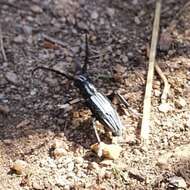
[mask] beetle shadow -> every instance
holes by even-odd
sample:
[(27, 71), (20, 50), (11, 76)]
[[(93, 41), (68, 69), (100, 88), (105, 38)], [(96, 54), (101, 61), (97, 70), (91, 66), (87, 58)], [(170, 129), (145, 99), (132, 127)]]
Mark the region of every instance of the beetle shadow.
[[(86, 110), (79, 108), (75, 109), (80, 111), (76, 111), (81, 114), (81, 117), (77, 118), (73, 117), (73, 113), (74, 111), (66, 118), (64, 123), (60, 125), (58, 124), (60, 131), (60, 133), (64, 133), (65, 139), (73, 144), (72, 149), (73, 152), (78, 152), (80, 148), (85, 149), (86, 154), (83, 158), (86, 160), (90, 161), (94, 161), (98, 162), (100, 160), (95, 153), (92, 152), (91, 148), (90, 148), (92, 144), (98, 143), (92, 123), (92, 118), (90, 114), (90, 111), (86, 109)], [(96, 125), (100, 139), (105, 143), (110, 144), (111, 140), (109, 136), (107, 135), (108, 133), (104, 130), (104, 126), (100, 125), (102, 124), (97, 123)], [(88, 112), (88, 114), (86, 117), (86, 112)], [(83, 116), (83, 111), (85, 112), (84, 115)], [(60, 114), (57, 118), (61, 116)]]

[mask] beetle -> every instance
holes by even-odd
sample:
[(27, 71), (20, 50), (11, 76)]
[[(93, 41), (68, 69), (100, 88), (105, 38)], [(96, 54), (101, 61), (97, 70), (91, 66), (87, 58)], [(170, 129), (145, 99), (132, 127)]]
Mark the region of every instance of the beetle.
[(117, 112), (112, 105), (110, 100), (103, 94), (97, 90), (95, 86), (93, 84), (88, 76), (87, 70), (88, 60), (88, 38), (86, 33), (85, 38), (85, 59), (83, 67), (80, 66), (79, 61), (76, 60), (76, 67), (80, 67), (74, 76), (70, 74), (66, 74), (65, 72), (60, 72), (60, 71), (45, 67), (41, 66), (35, 68), (32, 72), (33, 73), (37, 70), (41, 69), (53, 72), (70, 80), (74, 82), (74, 86), (78, 88), (80, 93), (84, 99), (87, 107), (91, 110), (93, 119), (92, 122), (98, 142), (100, 142), (100, 139), (95, 125), (95, 121), (98, 120), (104, 127), (110, 131), (111, 131), (113, 136), (121, 136), (122, 134), (123, 128), (124, 128)]

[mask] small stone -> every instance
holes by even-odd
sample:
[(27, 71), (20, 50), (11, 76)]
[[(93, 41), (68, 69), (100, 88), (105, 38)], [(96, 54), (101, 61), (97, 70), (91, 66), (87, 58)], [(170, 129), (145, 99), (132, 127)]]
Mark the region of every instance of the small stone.
[(113, 17), (115, 13), (115, 10), (112, 8), (107, 8), (107, 14), (111, 17)]
[(94, 144), (91, 147), (91, 149), (95, 152), (96, 152), (99, 157), (103, 157), (109, 159), (114, 159), (112, 160), (118, 159), (122, 150), (122, 149), (119, 145), (113, 144), (109, 144), (109, 145), (102, 142)]
[(76, 157), (75, 160), (76, 163), (79, 164), (83, 164), (84, 160), (84, 158), (82, 157)]
[(74, 170), (74, 166), (75, 166), (73, 161), (72, 161), (68, 163), (67, 168), (68, 166), (67, 171), (69, 171), (69, 172)]
[(185, 124), (185, 128), (186, 127), (190, 129), (190, 117), (189, 117), (186, 122)]
[(145, 175), (144, 177), (143, 174), (141, 174), (138, 170), (134, 169), (132, 171), (131, 169), (128, 173), (129, 177), (134, 178), (139, 181), (141, 182), (145, 181), (146, 177), (145, 179)]
[(159, 97), (161, 94), (160, 90), (155, 89), (154, 91), (154, 95), (157, 97)]
[(23, 25), (23, 30), (26, 34), (31, 35), (32, 33), (33, 28), (32, 27), (27, 25)]
[(79, 28), (84, 30), (88, 30), (88, 27), (86, 23), (81, 21), (80, 20), (77, 24)]
[(8, 106), (6, 105), (0, 105), (0, 113), (7, 114), (11, 111), (10, 110)]
[(185, 189), (187, 188), (187, 185), (185, 181), (182, 177), (174, 176), (168, 179), (169, 185), (168, 185), (170, 188)]
[(55, 159), (57, 159), (64, 156), (68, 154), (66, 150), (63, 148), (57, 148), (53, 151), (53, 155)]
[(45, 188), (43, 186), (36, 182), (35, 183), (34, 181), (32, 185), (35, 190), (43, 190)]
[(54, 149), (59, 148), (63, 148), (63, 144), (64, 145), (62, 140), (58, 139), (55, 139), (52, 144), (51, 147)]
[(131, 59), (135, 56), (134, 55), (132, 52), (128, 52), (127, 55), (129, 59)]
[(161, 104), (158, 108), (160, 112), (167, 113), (167, 112), (172, 110), (172, 108), (170, 104), (168, 103), (165, 103)]
[(171, 156), (171, 153), (167, 153), (169, 154), (165, 154), (159, 157), (158, 158), (156, 165), (162, 169), (167, 169), (169, 166), (168, 160)]
[(37, 5), (34, 5), (30, 7), (31, 11), (38, 14), (43, 12), (42, 8)]
[(180, 160), (188, 160), (190, 157), (190, 144), (185, 144), (187, 145), (183, 145), (176, 148), (174, 152), (173, 156), (179, 159)]
[(99, 179), (103, 179), (105, 176), (106, 172), (106, 168), (104, 167), (105, 168), (100, 168), (98, 171), (98, 175)]
[(10, 139), (6, 139), (2, 141), (7, 145), (11, 145), (12, 144), (12, 140)]
[(71, 105), (67, 103), (62, 105), (58, 104), (57, 107), (58, 105), (59, 109), (63, 109), (65, 111), (63, 112), (68, 112), (72, 110), (73, 109), (72, 105)]
[(182, 108), (186, 106), (186, 102), (185, 99), (184, 99), (181, 97), (180, 97), (176, 100), (175, 104), (177, 108)]
[(104, 167), (108, 166), (112, 166), (113, 164), (113, 160), (108, 160), (106, 159), (100, 162), (101, 166), (106, 166)]
[(90, 162), (88, 166), (88, 167), (91, 171), (92, 169), (99, 170), (99, 168), (100, 168), (98, 163), (94, 162)]
[(14, 172), (15, 170), (15, 173), (20, 174), (27, 172), (26, 171), (27, 163), (25, 161), (21, 160), (16, 160), (13, 164), (11, 168)]
[(32, 96), (36, 95), (37, 91), (36, 87), (34, 90), (33, 88), (30, 92), (31, 97)]
[(20, 44), (24, 42), (24, 37), (21, 35), (19, 35), (14, 38), (14, 42)]
[(124, 55), (120, 58), (122, 58), (123, 63), (127, 63), (128, 61), (128, 57), (125, 55)]
[(6, 80), (14, 84), (18, 84), (18, 78), (16, 74), (14, 72), (10, 71), (6, 73), (5, 76)]
[[(57, 176), (56, 179), (56, 185), (63, 187), (67, 186), (68, 184), (69, 186), (69, 181), (64, 177), (66, 176)], [(65, 188), (64, 187), (64, 189), (65, 189)]]
[(140, 20), (139, 17), (136, 16), (134, 19), (135, 22), (138, 26), (141, 22)]
[(98, 15), (97, 11), (93, 11), (91, 14), (91, 18), (93, 19), (97, 19), (99, 15)]
[(129, 180), (128, 172), (122, 172), (121, 175), (124, 181), (126, 182), (130, 181)]

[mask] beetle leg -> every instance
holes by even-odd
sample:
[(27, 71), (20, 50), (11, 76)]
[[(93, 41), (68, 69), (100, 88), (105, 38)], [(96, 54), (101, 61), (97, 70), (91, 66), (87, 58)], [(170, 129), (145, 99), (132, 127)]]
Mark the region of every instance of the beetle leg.
[(98, 141), (99, 144), (101, 141), (99, 136), (95, 125), (96, 125), (95, 122), (96, 124), (96, 119), (94, 118), (92, 119), (92, 123), (95, 133), (96, 137)]

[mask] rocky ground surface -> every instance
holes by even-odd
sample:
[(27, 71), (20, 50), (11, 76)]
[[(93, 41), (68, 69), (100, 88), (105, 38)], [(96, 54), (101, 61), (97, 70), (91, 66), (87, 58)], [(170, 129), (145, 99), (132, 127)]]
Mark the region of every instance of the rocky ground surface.
[[(0, 54), (0, 190), (35, 190), (104, 189), (164, 189), (190, 189), (190, 183), (190, 55), (190, 3), (186, 0), (172, 0), (164, 1), (162, 8), (160, 37), (158, 51), (158, 63), (166, 76), (171, 87), (168, 102), (164, 107), (160, 107), (160, 98), (163, 88), (163, 84), (158, 75), (154, 76), (151, 123), (150, 144), (147, 148), (141, 146), (138, 136), (141, 117), (146, 80), (149, 46), (151, 38), (155, 1), (151, 0), (93, 0), (0, 0), (1, 49)], [(91, 115), (88, 109), (84, 107), (82, 103), (77, 103), (81, 98), (78, 92), (72, 83), (51, 73), (38, 70), (32, 77), (31, 71), (37, 66), (51, 67), (64, 71), (73, 72), (75, 66), (76, 56), (83, 64), (85, 53), (85, 41), (84, 34), (87, 30), (89, 35), (89, 75), (93, 82), (100, 91), (108, 95), (114, 90), (118, 90), (127, 100), (130, 106), (137, 114), (132, 113), (127, 109), (120, 106), (116, 100), (114, 102), (125, 127), (123, 138), (120, 142), (122, 149), (119, 159), (113, 160), (103, 160), (90, 150), (90, 146), (97, 142), (91, 124)], [(99, 130), (102, 141), (110, 143), (110, 139), (100, 125)], [(47, 36), (57, 39), (61, 44), (49, 42)]]

